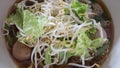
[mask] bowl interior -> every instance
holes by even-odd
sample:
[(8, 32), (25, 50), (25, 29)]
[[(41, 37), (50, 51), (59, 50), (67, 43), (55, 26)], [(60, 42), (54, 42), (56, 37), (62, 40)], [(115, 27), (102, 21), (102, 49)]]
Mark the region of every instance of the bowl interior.
[[(120, 22), (120, 16), (119, 11), (120, 13), (120, 6), (119, 8), (120, 4), (119, 5), (120, 1), (120, 0), (104, 0), (105, 3), (111, 14), (113, 20), (115, 32), (114, 36), (115, 34), (115, 37), (113, 47), (108, 59), (107, 60), (104, 64), (102, 68), (116, 68), (120, 67), (120, 62), (116, 60), (120, 60), (120, 48), (119, 50), (120, 46), (119, 47), (120, 43), (120, 28), (119, 30), (120, 25), (119, 20)], [(5, 18), (7, 14), (9, 7), (13, 4), (15, 0), (0, 0), (0, 68), (17, 68), (16, 65), (11, 58), (7, 50), (5, 41), (3, 36), (1, 36), (2, 34), (2, 26), (5, 21)]]

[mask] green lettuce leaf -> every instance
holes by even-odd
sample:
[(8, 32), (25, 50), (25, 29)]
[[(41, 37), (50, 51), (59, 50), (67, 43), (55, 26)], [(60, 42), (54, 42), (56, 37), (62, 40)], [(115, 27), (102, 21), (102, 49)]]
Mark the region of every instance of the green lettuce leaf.
[(75, 56), (82, 56), (85, 52), (85, 56), (89, 56), (89, 52), (88, 48), (89, 48), (92, 42), (92, 41), (87, 35), (85, 32), (89, 29), (87, 28), (85, 28), (79, 31), (79, 35), (77, 39), (77, 43), (74, 51)]
[(91, 47), (95, 52), (96, 50), (96, 48), (102, 47), (102, 46), (104, 42), (103, 38), (98, 38), (94, 40), (93, 39), (91, 46)]
[(37, 19), (34, 14), (27, 10), (26, 10), (22, 12), (24, 13), (23, 29), (24, 33), (27, 35), (33, 36), (33, 37), (37, 38), (41, 36), (43, 32), (44, 31), (42, 31), (44, 26), (47, 21), (47, 17), (46, 19), (45, 17), (41, 15), (41, 17), (40, 15), (38, 19)]
[(85, 16), (86, 10), (87, 12), (88, 5), (81, 3), (77, 0), (75, 0), (70, 4), (73, 6), (71, 6), (73, 9), (75, 13), (81, 20), (85, 21), (87, 18)]
[(89, 38), (94, 39), (95, 38), (94, 35), (97, 31), (97, 29), (93, 27), (91, 28), (90, 29), (86, 31), (86, 35), (87, 34)]
[(79, 35), (77, 39), (77, 43), (75, 47), (73, 52), (74, 56), (80, 56), (84, 55), (85, 57), (89, 57), (90, 56), (89, 49), (91, 49), (95, 51), (96, 51), (97, 48), (102, 47), (103, 43), (104, 43), (103, 38), (97, 38), (93, 40), (89, 38), (88, 34), (86, 34), (86, 31), (93, 32), (95, 32), (89, 28), (85, 28), (87, 27), (84, 28), (79, 31)]
[(16, 11), (16, 13), (9, 16), (8, 21), (14, 24), (22, 29), (23, 27), (23, 22), (22, 24), (23, 20), (23, 14), (21, 9), (17, 8)]
[[(47, 18), (41, 15), (37, 18), (36, 17), (33, 13), (28, 10), (23, 10), (22, 12), (22, 10), (18, 8), (15, 14), (11, 15), (8, 19), (9, 21), (17, 26), (18, 26), (18, 29), (19, 27), (22, 31), (23, 32), (20, 31), (17, 36), (19, 41), (25, 44), (30, 44), (30, 45), (35, 42), (35, 40), (39, 38), (43, 33), (43, 29), (46, 22), (47, 22)], [(23, 33), (24, 35), (24, 36), (20, 34)]]

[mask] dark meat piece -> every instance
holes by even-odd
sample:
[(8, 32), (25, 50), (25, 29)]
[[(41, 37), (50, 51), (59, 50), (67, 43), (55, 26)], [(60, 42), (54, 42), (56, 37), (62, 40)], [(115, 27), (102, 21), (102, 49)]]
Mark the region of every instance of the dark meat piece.
[(16, 59), (20, 61), (24, 61), (30, 59), (31, 54), (32, 50), (32, 49), (21, 43), (17, 41), (14, 45), (12, 51), (12, 53), (15, 58)]
[(99, 15), (101, 15), (103, 13), (103, 9), (102, 8), (99, 4), (95, 3), (93, 5), (92, 3), (93, 12)]
[(44, 2), (44, 0), (35, 0), (39, 2), (38, 3)]
[(73, 68), (67, 65), (63, 65), (65, 64), (61, 65), (54, 65), (50, 67), (53, 68)]
[[(6, 35), (5, 37), (8, 43), (10, 48), (12, 48), (14, 44), (17, 40), (17, 36), (16, 38), (18, 30), (15, 25), (8, 26), (10, 25), (5, 24), (5, 27), (3, 27), (9, 31), (9, 35)], [(5, 31), (5, 33), (6, 33), (6, 32)]]
[(27, 6), (31, 6), (35, 4), (33, 1), (29, 1), (29, 0), (25, 2), (26, 7)]
[(92, 2), (88, 0), (78, 0), (81, 2), (87, 4), (91, 4)]
[(93, 13), (94, 14), (90, 14), (87, 16), (91, 19), (92, 19), (97, 15)]

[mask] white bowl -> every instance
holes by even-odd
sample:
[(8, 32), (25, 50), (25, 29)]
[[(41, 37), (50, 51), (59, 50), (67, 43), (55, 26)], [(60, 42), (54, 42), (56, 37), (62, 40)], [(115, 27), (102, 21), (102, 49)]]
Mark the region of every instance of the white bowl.
[[(104, 1), (108, 8), (111, 14), (113, 20), (115, 31), (115, 37), (113, 47), (109, 57), (105, 63), (104, 64), (102, 68), (120, 68), (120, 45), (119, 47), (120, 43), (120, 28), (119, 30), (120, 24), (120, 0), (104, 0)], [(7, 50), (6, 45), (6, 44), (4, 39), (5, 38), (0, 36), (0, 64), (0, 68), (17, 68), (16, 64), (14, 63), (9, 54)], [(7, 14), (9, 8), (13, 3), (15, 0), (0, 0), (0, 26), (1, 28), (2, 26), (2, 25), (4, 22), (4, 20)], [(2, 30), (0, 27), (0, 34), (0, 35), (2, 34), (1, 30)]]

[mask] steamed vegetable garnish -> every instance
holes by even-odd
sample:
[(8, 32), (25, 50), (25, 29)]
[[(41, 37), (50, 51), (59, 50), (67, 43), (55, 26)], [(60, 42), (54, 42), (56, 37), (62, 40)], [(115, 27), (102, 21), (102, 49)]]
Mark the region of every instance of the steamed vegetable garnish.
[[(12, 33), (16, 32), (15, 33), (14, 37), (17, 42), (13, 44), (14, 50), (13, 50), (14, 52), (16, 48), (19, 48), (17, 52), (21, 52), (20, 57), (23, 53), (25, 56), (21, 56), (24, 58), (19, 57), (18, 59), (18, 55), (15, 51), (13, 56), (18, 60), (22, 60), (23, 61), (28, 60), (30, 63), (28, 67), (35, 68), (57, 68), (54, 66), (58, 66), (65, 65), (69, 67), (70, 66), (74, 66), (80, 68), (92, 68), (96, 66), (96, 62), (88, 63), (87, 62), (91, 61), (97, 56), (103, 54), (104, 50), (107, 48), (104, 44), (108, 41), (110, 41), (106, 38), (108, 38), (107, 34), (102, 25), (101, 20), (99, 18), (99, 14), (94, 13), (91, 8), (92, 4), (90, 0), (84, 0), (86, 1), (80, 0), (21, 0), (20, 2), (16, 4), (16, 8), (15, 12), (8, 16), (7, 21), (8, 26), (12, 26), (16, 27), (17, 31), (13, 29)], [(91, 14), (96, 14), (98, 17), (94, 16), (91, 18), (88, 16)], [(12, 37), (11, 36), (13, 35), (9, 35), (8, 38), (8, 42)], [(77, 57), (78, 58), (74, 61), (73, 57)], [(26, 47), (22, 49), (21, 45)], [(27, 54), (24, 53), (28, 53), (27, 59), (26, 57)], [(97, 10), (96, 7), (93, 9)], [(9, 28), (7, 28), (9, 31), (10, 32)], [(21, 47), (19, 45), (20, 42)], [(31, 55), (31, 59), (29, 59), (30, 57)], [(23, 50), (26, 49), (28, 49), (28, 50)], [(98, 53), (100, 54), (95, 54)], [(59, 67), (62, 68), (64, 67)]]

